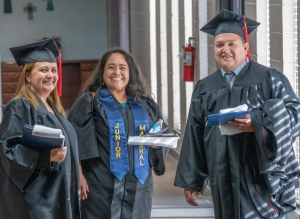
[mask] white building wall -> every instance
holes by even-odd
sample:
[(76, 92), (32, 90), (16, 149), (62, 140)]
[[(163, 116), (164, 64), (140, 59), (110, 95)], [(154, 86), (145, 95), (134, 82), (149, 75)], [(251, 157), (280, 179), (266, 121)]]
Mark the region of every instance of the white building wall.
[(23, 11), (29, 1), (25, 0), (19, 0), (17, 1), (11, 1), (12, 5), (12, 13), (3, 13), (3, 6), (0, 15), (0, 52), (2, 56), (2, 62), (14, 61), (9, 49), (11, 47), (17, 46), (41, 40), (44, 37), (61, 37), (60, 41), (62, 45), (61, 49), (64, 60), (84, 60), (99, 59), (107, 49), (106, 0), (89, 0), (88, 2), (80, 0), (63, 0), (53, 1), (54, 11), (47, 11), (47, 1), (31, 1), (37, 10), (33, 14), (33, 20), (28, 20), (28, 13)]

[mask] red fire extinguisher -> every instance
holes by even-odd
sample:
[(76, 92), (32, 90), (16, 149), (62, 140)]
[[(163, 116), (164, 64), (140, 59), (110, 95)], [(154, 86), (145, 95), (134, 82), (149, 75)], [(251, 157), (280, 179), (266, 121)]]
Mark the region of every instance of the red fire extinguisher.
[(193, 37), (189, 37), (188, 42), (188, 43), (184, 48), (184, 66), (183, 81), (185, 82), (190, 81), (194, 81), (194, 74), (195, 56), (195, 51), (194, 42), (195, 38)]

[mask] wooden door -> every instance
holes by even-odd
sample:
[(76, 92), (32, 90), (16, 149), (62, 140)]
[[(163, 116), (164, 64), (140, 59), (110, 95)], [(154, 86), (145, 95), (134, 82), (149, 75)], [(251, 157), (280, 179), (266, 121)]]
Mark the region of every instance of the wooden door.
[(81, 83), (80, 70), (80, 63), (76, 62), (77, 63), (64, 63), (63, 65), (63, 69), (62, 76), (63, 74), (62, 83), (63, 83), (61, 101), (64, 108), (68, 111), (78, 97), (78, 95)]

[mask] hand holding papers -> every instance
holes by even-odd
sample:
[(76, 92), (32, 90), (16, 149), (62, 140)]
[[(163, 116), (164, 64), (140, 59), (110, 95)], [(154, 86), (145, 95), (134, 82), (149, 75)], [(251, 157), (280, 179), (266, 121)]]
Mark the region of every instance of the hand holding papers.
[(237, 118), (244, 118), (250, 112), (247, 110), (247, 106), (248, 105), (244, 104), (235, 108), (231, 108), (220, 110), (220, 114), (217, 114), (209, 115), (206, 120), (206, 126), (210, 127), (213, 126), (219, 125), (220, 129), (222, 135), (231, 135), (243, 132), (243, 131), (235, 127), (231, 126), (227, 124), (228, 122)]
[[(64, 140), (65, 138), (60, 129), (55, 129), (40, 125), (36, 125), (33, 127), (29, 125), (25, 124), (23, 128), (22, 143), (24, 145), (28, 147), (31, 147), (42, 151), (54, 149), (52, 148), (61, 148), (64, 144)], [(54, 170), (58, 170), (58, 164), (60, 163), (54, 163), (53, 168)]]

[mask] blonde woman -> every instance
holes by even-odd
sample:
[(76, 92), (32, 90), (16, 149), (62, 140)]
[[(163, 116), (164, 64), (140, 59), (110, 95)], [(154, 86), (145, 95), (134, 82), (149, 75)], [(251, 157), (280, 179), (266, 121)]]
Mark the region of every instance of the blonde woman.
[[(13, 48), (10, 49), (18, 65), (24, 66), (18, 86), (13, 99), (9, 101), (4, 110), (2, 125), (0, 152), (0, 218), (21, 219), (31, 219), (40, 218), (47, 219), (60, 218), (69, 219), (80, 218), (79, 201), (78, 158), (76, 134), (72, 126), (67, 120), (58, 95), (57, 84), (60, 79), (58, 75), (58, 67), (57, 60), (59, 51), (53, 39), (48, 40)], [(65, 145), (61, 148), (42, 151), (23, 145), (20, 139), (24, 124), (35, 126), (36, 124), (54, 128), (61, 129), (65, 139)], [(60, 162), (58, 170), (54, 170), (52, 167), (54, 162)]]

